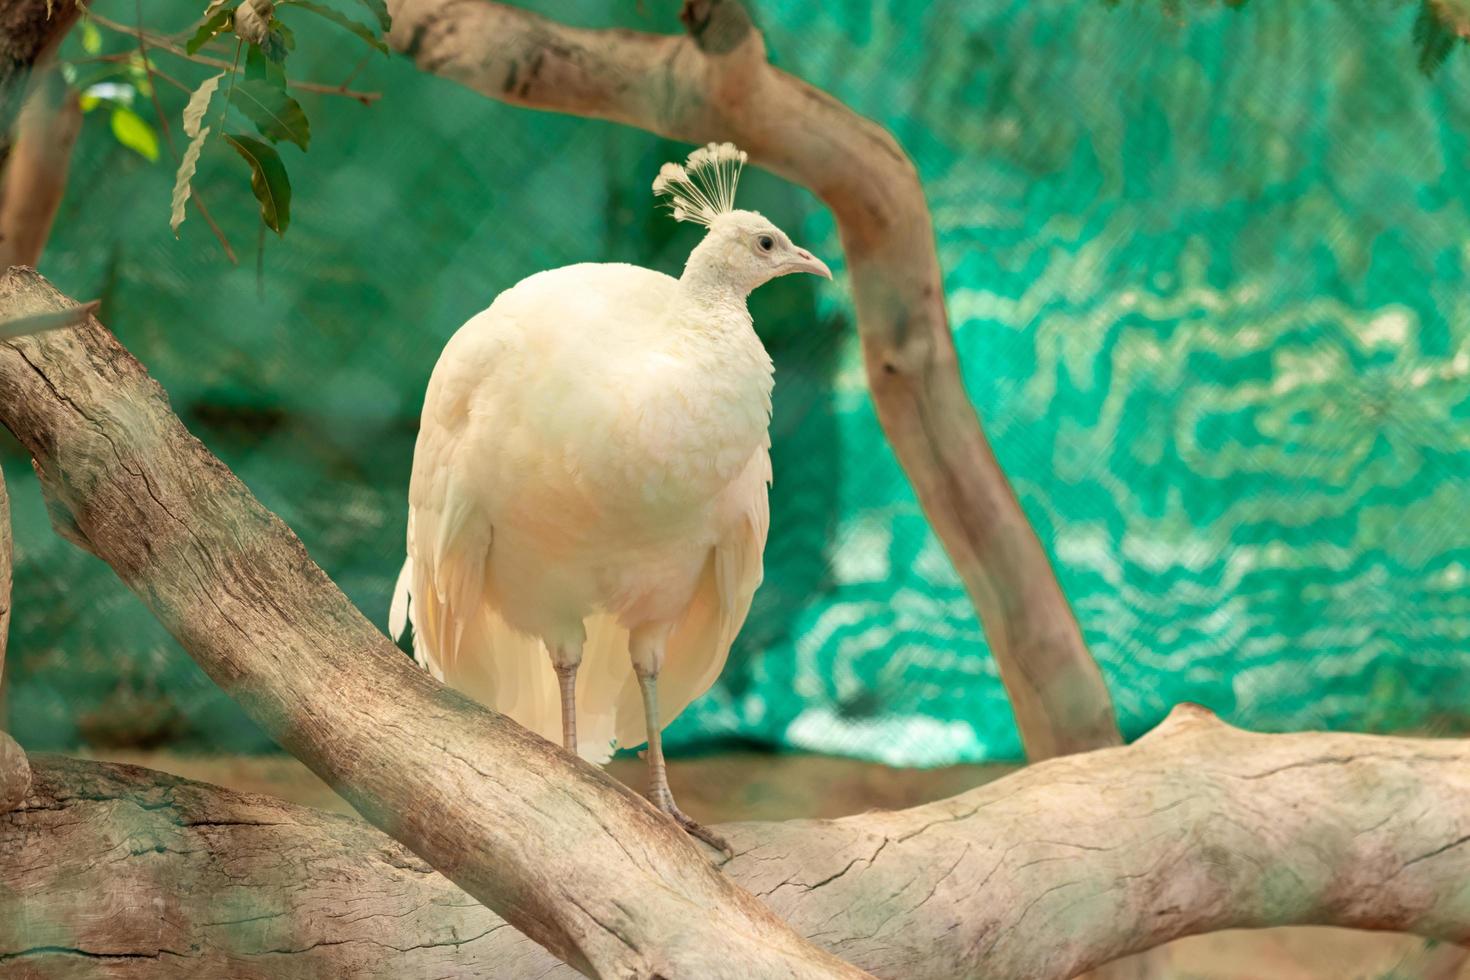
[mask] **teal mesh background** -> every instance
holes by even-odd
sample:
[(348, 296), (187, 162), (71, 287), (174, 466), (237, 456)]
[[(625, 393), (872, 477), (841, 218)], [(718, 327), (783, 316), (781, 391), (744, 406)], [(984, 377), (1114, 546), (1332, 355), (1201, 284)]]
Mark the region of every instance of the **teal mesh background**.
[[(1057, 566), (1130, 734), (1140, 733), (1180, 699), (1202, 702), (1238, 723), (1259, 728), (1464, 729), (1470, 697), (1470, 288), (1470, 85), (1462, 54), (1430, 81), (1415, 71), (1410, 7), (1363, 0), (1256, 2), (1239, 12), (1200, 8), (1178, 22), (1148, 5), (1114, 11), (1073, 1), (890, 3), (753, 4), (775, 61), (889, 126), (915, 159), (931, 200), (964, 375), (1000, 458)], [(538, 269), (583, 260), (628, 260), (676, 273), (697, 234), (656, 214), (647, 188), (659, 164), (688, 150), (628, 129), (505, 107), (377, 56), (353, 84), (386, 93), (376, 109), (307, 94), (314, 132), (310, 153), (282, 148), (297, 193), (289, 235), (266, 243), (263, 293), (256, 293), (253, 214), (237, 159), (206, 153), (198, 183), (246, 259), (230, 268), (195, 215), (175, 242), (167, 228), (171, 167), (144, 163), (89, 119), (43, 271), (74, 296), (103, 298), (105, 320), (166, 387), (184, 420), (286, 521), (353, 600), (380, 624), (402, 554), (406, 487), (421, 390), (447, 336), (502, 289)], [(827, 259), (839, 273), (833, 285), (779, 280), (753, 298), (757, 326), (777, 362), (773, 520), (765, 584), (722, 681), (672, 726), (670, 743), (683, 749), (731, 738), (915, 764), (1018, 758), (1020, 742), (976, 618), (878, 430), (864, 380), (832, 218), (804, 191), (748, 171), (741, 195)], [(15, 500), (18, 565), (10, 692), (11, 727), (29, 748), (126, 744), (264, 752), (271, 744), (201, 673), (105, 566), (53, 536), (24, 458), (7, 442), (3, 459)], [(588, 2), (552, 13), (577, 24), (677, 30), (671, 5)], [(341, 34), (300, 22), (295, 71), (329, 81), (350, 68)], [(189, 5), (153, 3), (149, 20), (171, 30), (189, 23)]]

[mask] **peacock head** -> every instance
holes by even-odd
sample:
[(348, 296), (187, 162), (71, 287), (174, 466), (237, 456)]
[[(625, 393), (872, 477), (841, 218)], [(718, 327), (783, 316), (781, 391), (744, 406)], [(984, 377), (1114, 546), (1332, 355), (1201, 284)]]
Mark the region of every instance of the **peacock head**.
[(654, 195), (665, 196), (675, 219), (705, 225), (710, 231), (691, 255), (685, 275), (692, 269), (700, 274), (723, 277), (731, 286), (746, 293), (776, 277), (801, 272), (832, 278), (828, 266), (805, 249), (795, 246), (786, 234), (757, 212), (734, 209), (735, 191), (747, 154), (729, 143), (710, 144), (693, 152), (684, 165), (665, 163), (653, 185)]

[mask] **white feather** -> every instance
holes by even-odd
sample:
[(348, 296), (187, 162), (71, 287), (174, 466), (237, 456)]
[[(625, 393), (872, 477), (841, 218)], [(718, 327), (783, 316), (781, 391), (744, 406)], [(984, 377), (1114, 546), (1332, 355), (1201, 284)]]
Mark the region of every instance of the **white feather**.
[(584, 264), (538, 273), (506, 291), (458, 331), (440, 356), (426, 394), (409, 490), (408, 557), (390, 608), (390, 629), (398, 636), (411, 621), (416, 659), (439, 678), (551, 740), (560, 740), (559, 686), (547, 650), (582, 649), (576, 698), (580, 751), (592, 761), (604, 761), (615, 747), (645, 741), (644, 715), (628, 649), (632, 631), (668, 632), (658, 687), (664, 725), (711, 685), (721, 671), (762, 577), (762, 555), (769, 528), (771, 361), (753, 330), (745, 302), (750, 290), (784, 271), (827, 271), (759, 214), (732, 209), (744, 153), (729, 144), (711, 144), (662, 169), (654, 185), (679, 218), (710, 227), (679, 279), (626, 264)]
[(406, 559), (397, 578), (390, 606), (388, 624), (390, 637), (399, 641), (408, 627), (410, 598), (410, 585), (412, 574), (412, 561)]
[(683, 166), (671, 162), (663, 165), (653, 183), (653, 191), (656, 196), (666, 196), (675, 220), (693, 222), (710, 227), (719, 216), (733, 211), (737, 185), (747, 154), (730, 143), (710, 143), (691, 153)]
[(419, 660), (438, 677), (551, 740), (560, 740), (559, 689), (542, 644), (586, 630), (577, 701), (580, 747), (587, 758), (603, 762), (614, 747), (644, 741), (642, 708), (628, 653), (628, 628), (650, 620), (676, 621), (659, 685), (666, 723), (716, 679), (758, 584), (766, 532), (771, 364), (742, 311), (729, 311), (729, 322), (711, 323), (706, 312), (681, 313), (679, 280), (628, 265), (580, 265), (537, 274), (507, 291), (454, 335), (435, 368), (426, 397), (410, 486), (409, 565), (389, 618), (396, 631), (405, 613), (412, 620)]

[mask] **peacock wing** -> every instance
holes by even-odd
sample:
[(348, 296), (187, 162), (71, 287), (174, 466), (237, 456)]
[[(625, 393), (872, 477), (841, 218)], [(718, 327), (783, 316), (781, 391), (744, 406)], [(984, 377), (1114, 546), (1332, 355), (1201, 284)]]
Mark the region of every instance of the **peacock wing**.
[(472, 418), (471, 406), (478, 402), (476, 386), (494, 381), (494, 369), (476, 370), (482, 348), (471, 347), (457, 352), (466, 355), (437, 368), (428, 390), (415, 451), (409, 494), (407, 574), (417, 659), (439, 679), (454, 668), (465, 629), (478, 620), (483, 607), (485, 569), (494, 539), (493, 494), (486, 493), (480, 447), (484, 427), (482, 419)]
[[(755, 592), (763, 577), (763, 555), (770, 524), (768, 489), (773, 472), (767, 447), (758, 449), (739, 476), (722, 495), (719, 507), (723, 533), (711, 553), (682, 620), (670, 636), (658, 686), (662, 722), (665, 727), (684, 709), (711, 686), (723, 670), (734, 640), (745, 621)], [(640, 696), (635, 682), (623, 687), (617, 713), (617, 743), (623, 746), (634, 746), (647, 741)]]

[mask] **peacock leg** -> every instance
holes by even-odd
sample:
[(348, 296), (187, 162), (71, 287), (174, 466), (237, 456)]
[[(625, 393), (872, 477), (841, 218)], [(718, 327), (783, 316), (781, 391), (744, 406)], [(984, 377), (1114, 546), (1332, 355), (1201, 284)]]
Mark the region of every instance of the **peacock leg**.
[(733, 853), (724, 839), (686, 815), (676, 805), (668, 784), (665, 760), (663, 755), (657, 693), (658, 657), (651, 669), (635, 655), (634, 668), (639, 681), (643, 700), (648, 741), (647, 758), (649, 769), (649, 797), (656, 807), (673, 819), (686, 832), (727, 855), (733, 857)]
[(581, 643), (563, 643), (548, 647), (559, 684), (563, 742), (563, 747), (574, 756), (578, 753), (575, 704), (576, 678), (582, 655)]

